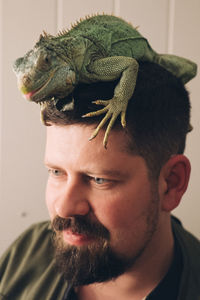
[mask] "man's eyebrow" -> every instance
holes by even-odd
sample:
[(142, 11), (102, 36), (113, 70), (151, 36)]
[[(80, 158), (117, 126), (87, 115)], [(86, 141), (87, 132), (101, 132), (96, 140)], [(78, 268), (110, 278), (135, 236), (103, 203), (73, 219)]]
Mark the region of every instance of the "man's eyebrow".
[(51, 161), (45, 160), (44, 159), (44, 164), (47, 168), (48, 167), (56, 169), (62, 169), (57, 165), (56, 164), (49, 162)]
[(43, 164), (46, 166), (51, 166), (52, 164), (46, 159), (45, 158)]
[(113, 177), (122, 177), (127, 176), (127, 172), (122, 171), (113, 169), (103, 169), (98, 172), (94, 172), (96, 171), (93, 172), (88, 170), (89, 171), (84, 171), (89, 174), (93, 173), (92, 174), (94, 175), (96, 174), (98, 175), (100, 174)]

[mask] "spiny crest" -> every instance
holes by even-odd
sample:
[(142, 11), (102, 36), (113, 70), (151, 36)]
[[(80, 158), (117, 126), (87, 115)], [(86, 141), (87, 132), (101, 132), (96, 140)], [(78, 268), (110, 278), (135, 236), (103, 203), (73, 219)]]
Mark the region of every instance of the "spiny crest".
[(50, 49), (51, 45), (50, 47), (51, 44), (53, 48), (55, 47), (54, 44), (55, 44), (54, 40), (54, 36), (53, 36), (49, 34), (44, 31), (42, 32), (44, 33), (40, 34), (38, 42), (35, 44), (34, 48), (46, 47), (47, 45)]
[(57, 37), (62, 37), (62, 36), (67, 34), (69, 31), (77, 26), (82, 22), (96, 16), (101, 15), (105, 15), (104, 11), (103, 13), (99, 14), (101, 13), (96, 13), (87, 15), (83, 18), (81, 18), (77, 21), (74, 22), (76, 23), (71, 23), (71, 25), (70, 29), (64, 29), (59, 31), (57, 35)]
[(65, 35), (69, 32), (69, 29), (62, 29), (64, 30), (60, 30), (57, 34), (56, 37), (61, 37)]
[(131, 22), (129, 22), (129, 26), (130, 24), (134, 29), (138, 31), (138, 29), (141, 27), (139, 25), (135, 27), (133, 26)]
[(77, 21), (75, 23), (71, 23), (71, 29), (72, 29), (78, 25), (82, 22), (91, 18), (100, 15), (97, 13), (95, 14), (87, 15), (83, 18), (81, 18)]
[(52, 38), (52, 35), (49, 34), (45, 31), (44, 30), (42, 34), (40, 34), (39, 38), (38, 43), (40, 43), (45, 40), (48, 40)]

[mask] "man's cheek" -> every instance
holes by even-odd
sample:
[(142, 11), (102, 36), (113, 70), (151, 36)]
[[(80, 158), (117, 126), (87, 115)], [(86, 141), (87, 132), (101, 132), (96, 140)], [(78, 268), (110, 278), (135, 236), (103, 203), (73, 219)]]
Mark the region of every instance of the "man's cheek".
[(124, 223), (123, 216), (117, 208), (113, 209), (113, 206), (108, 206), (106, 207), (103, 208), (105, 209), (101, 210), (101, 213), (96, 214), (96, 216), (99, 222), (110, 231), (112, 231), (118, 228), (122, 226), (120, 225)]

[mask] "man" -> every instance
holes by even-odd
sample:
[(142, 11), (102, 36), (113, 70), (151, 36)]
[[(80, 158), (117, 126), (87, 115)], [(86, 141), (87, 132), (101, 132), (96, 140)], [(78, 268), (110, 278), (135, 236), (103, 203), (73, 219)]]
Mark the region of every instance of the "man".
[(164, 299), (195, 300), (200, 299), (200, 242), (184, 229), (179, 220), (171, 216), (171, 211), (178, 206), (187, 187), (190, 174), (190, 163), (184, 152), (186, 135), (191, 128), (189, 123), (190, 109), (188, 94), (180, 80), (158, 65), (151, 63), (140, 63), (136, 89), (128, 107), (126, 118), (128, 124), (124, 130), (118, 121), (110, 133), (107, 149), (102, 146), (104, 133), (102, 129), (95, 139), (88, 141), (100, 118), (81, 118), (85, 114), (94, 109), (93, 101), (97, 99), (109, 99), (112, 95), (116, 82), (98, 83), (87, 85), (79, 85), (74, 92), (75, 109), (68, 112), (60, 112), (52, 105), (46, 106), (42, 112), (44, 122), (47, 126), (47, 137), (45, 161), (49, 174), (46, 193), (46, 201), (51, 221), (34, 225), (19, 237), (3, 256), (0, 262), (0, 299), (18, 299), (22, 300), (37, 299), (54, 299), (121, 300)]

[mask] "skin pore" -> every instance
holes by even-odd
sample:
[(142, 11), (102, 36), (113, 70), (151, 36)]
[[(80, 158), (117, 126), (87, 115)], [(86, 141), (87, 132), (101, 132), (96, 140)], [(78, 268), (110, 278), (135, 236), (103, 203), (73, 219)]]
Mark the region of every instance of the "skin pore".
[[(125, 272), (114, 279), (99, 283), (94, 282), (84, 285), (79, 285), (76, 290), (79, 299), (95, 300), (106, 299), (112, 300), (125, 299), (140, 300), (153, 290), (164, 276), (169, 268), (173, 255), (173, 238), (170, 220), (170, 211), (178, 205), (182, 195), (186, 189), (190, 171), (190, 164), (184, 155), (173, 156), (162, 169), (157, 182), (150, 180), (146, 163), (141, 156), (133, 155), (126, 151), (127, 138), (124, 131), (112, 131), (107, 150), (102, 145), (103, 131), (92, 141), (88, 141), (94, 129), (93, 125), (87, 126), (75, 124), (75, 125), (58, 126), (54, 125), (47, 127), (47, 139), (45, 161), (49, 174), (46, 192), (46, 201), (51, 220), (58, 218), (74, 220), (75, 216), (85, 217), (92, 223), (102, 225), (110, 235), (106, 243), (115, 254), (133, 263)], [(81, 250), (100, 243), (98, 237), (87, 234), (73, 231), (70, 228), (56, 232), (64, 250), (70, 246)]]

